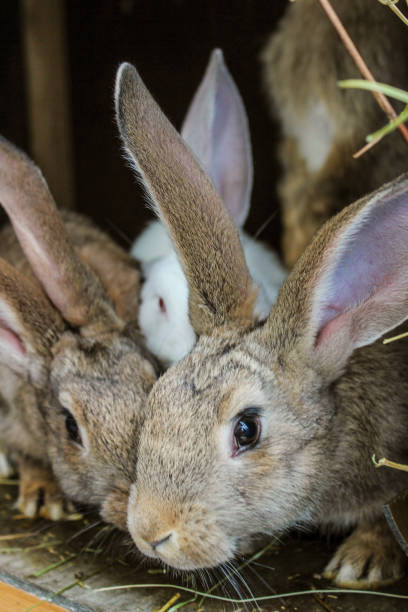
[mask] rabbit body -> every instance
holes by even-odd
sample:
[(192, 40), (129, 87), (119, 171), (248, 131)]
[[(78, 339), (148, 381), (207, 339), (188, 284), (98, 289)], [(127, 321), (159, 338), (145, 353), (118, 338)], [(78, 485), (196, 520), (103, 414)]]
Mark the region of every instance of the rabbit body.
[(39, 171), (26, 156), (2, 138), (0, 142), (0, 197), (14, 226), (7, 226), (1, 231), (0, 264), (0, 369), (1, 391), (0, 416), (0, 442), (20, 471), (19, 507), (29, 518), (38, 514), (57, 520), (72, 511), (72, 500), (96, 506), (106, 520), (126, 530), (126, 512), (129, 488), (135, 467), (138, 430), (142, 419), (146, 396), (156, 377), (156, 362), (145, 349), (136, 322), (139, 291), (139, 271), (135, 262), (87, 219), (73, 213), (58, 213)]
[(283, 285), (268, 317), (260, 322), (253, 316), (257, 289), (247, 267), (237, 228), (209, 177), (155, 103), (133, 66), (124, 63), (119, 69), (116, 86), (117, 121), (126, 152), (142, 178), (151, 202), (170, 234), (189, 285), (189, 319), (199, 339), (190, 353), (160, 376), (149, 394), (139, 440), (136, 483), (131, 488), (128, 510), (128, 529), (142, 553), (184, 570), (226, 564), (259, 533), (275, 535), (297, 526), (331, 527), (337, 530), (354, 528), (325, 570), (338, 585), (372, 587), (397, 580), (404, 574), (405, 558), (382, 515), (382, 505), (408, 485), (408, 474), (375, 469), (372, 453), (406, 463), (408, 459), (408, 343), (384, 345), (375, 341), (407, 319), (408, 285), (408, 175), (402, 176), (342, 210), (321, 228)]
[[(285, 264), (292, 267), (318, 228), (329, 218), (347, 204), (377, 188), (406, 170), (406, 144), (398, 131), (389, 135), (357, 160), (351, 156), (363, 146), (366, 136), (383, 126), (388, 120), (370, 92), (341, 89), (336, 83), (342, 79), (362, 77), (319, 3), (312, 0), (301, 0), (290, 5), (276, 31), (272, 33), (262, 53), (263, 79), (273, 116), (279, 120), (282, 133), (280, 152), (283, 174), (279, 187), (283, 228), (282, 247)], [(377, 81), (408, 89), (408, 64), (404, 61), (395, 61), (395, 57), (406, 58), (408, 53), (408, 39), (405, 25), (386, 7), (370, 0), (351, 2), (347, 0), (333, 0), (333, 6)], [(402, 110), (400, 103), (392, 101), (396, 111)], [(313, 32), (313, 36), (304, 36), (305, 32)]]
[[(247, 117), (240, 94), (224, 61), (221, 50), (215, 50), (212, 54), (202, 81), (194, 95), (181, 129), (181, 134), (213, 181), (240, 232), (240, 238), (251, 275), (258, 288), (258, 295), (254, 305), (254, 316), (260, 319), (265, 318), (276, 300), (279, 289), (286, 275), (277, 255), (263, 243), (251, 238), (242, 229), (249, 212), (253, 173), (251, 144)], [(167, 366), (173, 364), (190, 351), (197, 339), (188, 317), (188, 284), (165, 226), (159, 221), (155, 221), (138, 237), (131, 249), (132, 255), (141, 262), (144, 277), (139, 314), (140, 327), (145, 336), (148, 348)]]

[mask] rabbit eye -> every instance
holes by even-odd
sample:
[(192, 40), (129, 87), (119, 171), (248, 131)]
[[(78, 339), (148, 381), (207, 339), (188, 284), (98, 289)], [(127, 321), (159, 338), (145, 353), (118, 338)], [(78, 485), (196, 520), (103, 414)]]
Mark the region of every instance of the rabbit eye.
[(261, 425), (259, 415), (255, 413), (244, 413), (239, 417), (234, 426), (233, 441), (233, 456), (236, 456), (244, 451), (254, 447), (257, 443), (259, 439), (261, 431)]
[(65, 418), (65, 424), (67, 432), (69, 436), (70, 440), (78, 444), (82, 444), (82, 441), (78, 425), (75, 419), (71, 413), (66, 409), (64, 410)]
[(162, 297), (160, 297), (159, 300), (159, 306), (160, 310), (164, 315), (166, 312), (166, 306), (164, 301)]

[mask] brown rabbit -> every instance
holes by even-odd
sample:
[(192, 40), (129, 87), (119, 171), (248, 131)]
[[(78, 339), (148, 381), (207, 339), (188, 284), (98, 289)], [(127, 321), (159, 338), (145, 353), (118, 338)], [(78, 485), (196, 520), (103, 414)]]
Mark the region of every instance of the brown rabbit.
[[(362, 77), (322, 8), (316, 0), (299, 0), (290, 5), (276, 32), (272, 34), (262, 53), (263, 80), (273, 113), (280, 121), (282, 133), (280, 151), (283, 173), (279, 188), (282, 211), (283, 231), (282, 247), (286, 265), (292, 267), (316, 231), (328, 218), (359, 197), (373, 190), (407, 170), (408, 147), (399, 132), (389, 135), (358, 160), (351, 156), (364, 144), (366, 135), (382, 127), (388, 120), (370, 92), (340, 89), (336, 82), (341, 79)], [(368, 0), (333, 0), (332, 4), (371, 70), (378, 81), (408, 89), (408, 28), (379, 2)]]
[(182, 570), (209, 567), (231, 560), (257, 533), (278, 534), (296, 525), (354, 529), (326, 568), (337, 584), (372, 587), (397, 580), (403, 573), (405, 560), (383, 518), (382, 505), (408, 484), (408, 474), (375, 469), (371, 459), (373, 452), (407, 463), (408, 457), (408, 343), (371, 344), (408, 317), (408, 174), (350, 206), (324, 225), (285, 283), (267, 320), (254, 322), (252, 307), (256, 292), (247, 268), (237, 229), (210, 179), (155, 103), (132, 65), (123, 64), (118, 72), (116, 88), (117, 119), (125, 148), (144, 184), (152, 202), (172, 238), (189, 283), (190, 318), (199, 339), (192, 352), (158, 379), (149, 395), (138, 447), (136, 486), (132, 485), (127, 526), (141, 552)]
[[(64, 506), (62, 490), (70, 499), (98, 506), (104, 519), (126, 529), (126, 511), (129, 485), (134, 479), (137, 439), (146, 396), (156, 377), (154, 363), (143, 347), (136, 324), (139, 288), (139, 271), (133, 260), (87, 220), (72, 213), (59, 215), (41, 173), (25, 155), (5, 140), (0, 139), (0, 201), (8, 214), (14, 229), (8, 226), (1, 232), (0, 263), (0, 365), (1, 394), (0, 415), (0, 441), (17, 465), (20, 473), (20, 489), (18, 506), (26, 516), (32, 517), (39, 513), (53, 519), (60, 519), (70, 507)], [(40, 509), (40, 499), (43, 495), (44, 501)]]

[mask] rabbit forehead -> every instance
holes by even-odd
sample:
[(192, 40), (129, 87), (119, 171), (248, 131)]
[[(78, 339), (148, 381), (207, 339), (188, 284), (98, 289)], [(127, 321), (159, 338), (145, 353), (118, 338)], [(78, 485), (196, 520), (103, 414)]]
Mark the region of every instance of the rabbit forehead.
[(143, 381), (137, 372), (137, 368), (140, 364), (139, 360), (135, 360), (133, 369), (131, 359), (122, 369), (115, 372), (105, 372), (106, 376), (97, 376), (82, 378), (80, 373), (64, 378), (58, 386), (58, 400), (65, 407), (70, 410), (80, 425), (86, 429), (89, 438), (94, 441), (95, 446), (108, 445), (104, 443), (106, 436), (113, 446), (125, 445), (125, 439), (133, 438), (142, 418), (147, 394)]
[(60, 385), (67, 381), (77, 380), (83, 383), (89, 382), (93, 387), (95, 391), (100, 387), (112, 385), (113, 387), (120, 382), (129, 384), (130, 389), (144, 383), (152, 385), (156, 376), (153, 364), (147, 357), (147, 352), (137, 342), (122, 334), (112, 333), (99, 337), (96, 341), (67, 331), (54, 349), (54, 360), (51, 367), (51, 381), (53, 385)]
[(149, 399), (157, 407), (162, 401), (171, 403), (174, 409), (181, 403), (186, 403), (189, 399), (200, 398), (206, 400), (214, 389), (228, 389), (233, 381), (243, 375), (247, 379), (254, 371), (262, 365), (262, 360), (258, 354), (263, 348), (252, 343), (250, 338), (236, 330), (219, 330), (213, 336), (201, 336), (191, 352), (183, 359), (168, 370), (157, 382), (153, 389)]
[(274, 353), (270, 346), (265, 345), (262, 334), (257, 328), (247, 334), (236, 330), (219, 330), (211, 336), (202, 336), (189, 355), (169, 369), (154, 385), (147, 402), (149, 415), (160, 415), (165, 419), (170, 416), (187, 420), (192, 411), (197, 419), (201, 413), (206, 420), (212, 418), (219, 422), (226, 421), (245, 408), (261, 405), (270, 406), (274, 400), (281, 401), (282, 373), (278, 361), (279, 356), (274, 357)]

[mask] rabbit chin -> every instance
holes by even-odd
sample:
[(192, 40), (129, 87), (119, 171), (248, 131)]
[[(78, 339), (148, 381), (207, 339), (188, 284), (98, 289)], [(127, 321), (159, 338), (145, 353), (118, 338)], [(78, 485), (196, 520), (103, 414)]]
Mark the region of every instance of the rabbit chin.
[(159, 544), (154, 549), (151, 543), (142, 538), (140, 535), (130, 531), (136, 545), (142, 554), (162, 562), (176, 569), (183, 570), (194, 570), (200, 568), (211, 568), (220, 565), (229, 560), (234, 556), (235, 550), (235, 546), (231, 546), (227, 540), (222, 540), (218, 538), (214, 534), (203, 540), (180, 530), (173, 529), (158, 540)]

